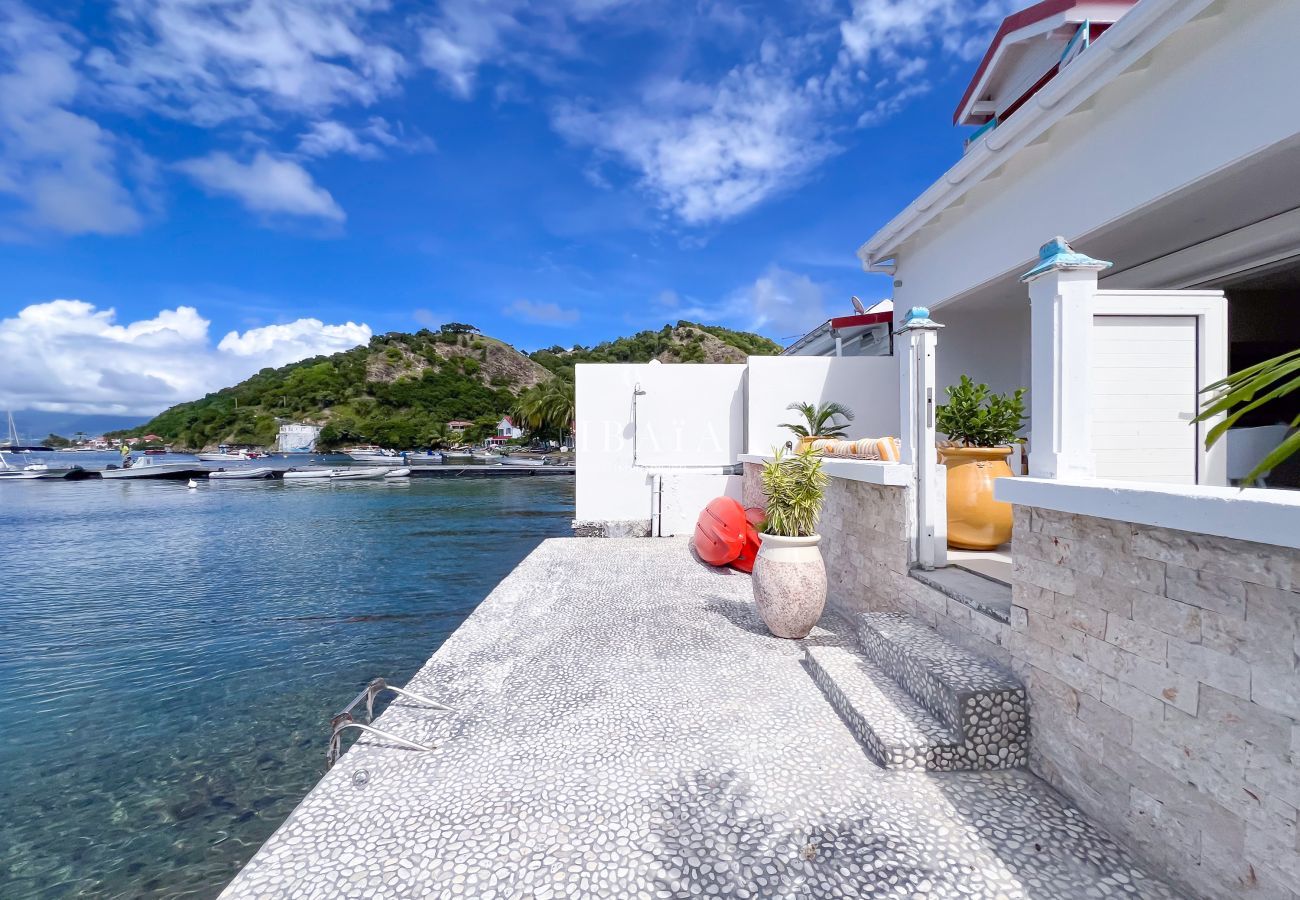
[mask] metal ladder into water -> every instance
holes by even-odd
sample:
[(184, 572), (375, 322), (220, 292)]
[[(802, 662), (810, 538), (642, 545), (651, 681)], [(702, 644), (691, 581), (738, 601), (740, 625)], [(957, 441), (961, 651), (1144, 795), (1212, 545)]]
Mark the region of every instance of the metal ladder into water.
[[(453, 708), (403, 689), (387, 684), (383, 678), (376, 677), (343, 710), (331, 719), (331, 735), (327, 756), (327, 770), (333, 766), (342, 754), (342, 733), (349, 728), (374, 735), (408, 748), (428, 752), (437, 746), (427, 746), (376, 728), (370, 724), (374, 719), (373, 708), (376, 697), (386, 691), (411, 700), (426, 708), (454, 713)], [(358, 722), (352, 712), (363, 700), (366, 708), (365, 722)]]

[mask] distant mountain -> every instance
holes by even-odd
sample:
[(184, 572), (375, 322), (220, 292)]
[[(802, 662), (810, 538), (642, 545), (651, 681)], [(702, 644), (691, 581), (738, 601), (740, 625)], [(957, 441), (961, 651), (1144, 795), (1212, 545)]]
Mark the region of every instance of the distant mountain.
[[(133, 428), (141, 424), (143, 416), (122, 416), (49, 412), (33, 410), (14, 410), (14, 419), (23, 443), (38, 443), (51, 434), (71, 438), (79, 432), (88, 437), (96, 437), (110, 431)], [(7, 437), (7, 427), (0, 429), (0, 441)]]
[(742, 362), (747, 355), (771, 355), (781, 350), (775, 343), (756, 335), (686, 322), (591, 347), (552, 348), (525, 355), (504, 342), (479, 333), (468, 325), (451, 324), (436, 332), (425, 329), (413, 334), (394, 332), (376, 336), (365, 346), (260, 372), (238, 384), (166, 410), (152, 420), (122, 432), (131, 435), (157, 434), (181, 448), (198, 449), (223, 443), (269, 446), (274, 443), (280, 420), (304, 421), (322, 425), (325, 445), (369, 441), (392, 447), (426, 447), (449, 438), (445, 423), (455, 419), (474, 421), (469, 437), (488, 435), (502, 414), (510, 413), (520, 392), (557, 377), (571, 382), (575, 363), (588, 362)]

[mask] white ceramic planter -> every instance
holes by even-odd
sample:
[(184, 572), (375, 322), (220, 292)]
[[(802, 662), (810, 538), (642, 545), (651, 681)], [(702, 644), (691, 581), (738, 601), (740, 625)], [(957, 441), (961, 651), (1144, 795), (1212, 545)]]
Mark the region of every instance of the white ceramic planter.
[(820, 618), (825, 605), (827, 586), (825, 566), (818, 546), (820, 535), (793, 538), (762, 534), (760, 547), (753, 571), (753, 584), (756, 607), (761, 618), (772, 634), (782, 638), (801, 639), (807, 635)]

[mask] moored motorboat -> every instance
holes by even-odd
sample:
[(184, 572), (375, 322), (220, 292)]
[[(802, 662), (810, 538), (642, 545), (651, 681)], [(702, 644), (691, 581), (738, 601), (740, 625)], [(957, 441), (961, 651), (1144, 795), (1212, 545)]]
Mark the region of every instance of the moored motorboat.
[(382, 479), (392, 470), (383, 466), (369, 466), (365, 467), (340, 468), (334, 470), (330, 481), (343, 480), (375, 480)]
[(402, 454), (394, 450), (372, 446), (363, 447), (345, 448), (342, 452), (354, 461), (365, 462), (375, 465), (402, 465)]
[(202, 461), (209, 462), (246, 461), (256, 458), (255, 456), (243, 449), (233, 451), (227, 450), (223, 447), (217, 452), (196, 453), (197, 458)]
[(239, 480), (270, 479), (275, 477), (275, 469), (271, 467), (251, 467), (239, 469), (220, 469), (209, 473), (209, 479), (224, 480)]
[(508, 466), (527, 467), (537, 467), (545, 465), (546, 461), (544, 457), (508, 455), (500, 458), (500, 464)]
[(49, 468), (41, 464), (30, 465), (25, 467), (18, 467), (10, 465), (6, 458), (6, 453), (0, 451), (0, 479), (9, 480), (32, 480), (44, 477)]
[(296, 469), (292, 468), (286, 471), (283, 476), (284, 480), (298, 482), (330, 479), (336, 471), (341, 471), (334, 468), (313, 467), (304, 469)]
[(190, 462), (184, 461), (162, 462), (153, 457), (143, 456), (132, 461), (129, 467), (119, 468), (113, 465), (99, 473), (103, 479), (187, 479), (193, 476), (204, 476), (208, 474), (207, 470)]
[(465, 450), (448, 450), (442, 452), (443, 459), (448, 461), (455, 460), (465, 460), (472, 459), (474, 455), (471, 451)]
[(412, 476), (412, 470), (408, 467), (400, 467), (384, 472), (383, 477), (387, 479), (393, 479), (406, 478)]

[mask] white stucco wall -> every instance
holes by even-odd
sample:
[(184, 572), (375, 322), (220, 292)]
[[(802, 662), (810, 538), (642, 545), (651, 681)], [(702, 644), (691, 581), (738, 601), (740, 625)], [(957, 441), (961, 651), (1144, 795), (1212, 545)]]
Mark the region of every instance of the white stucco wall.
[[(681, 481), (682, 490), (713, 492), (704, 499), (724, 493), (728, 483), (723, 468), (733, 466), (744, 449), (744, 365), (585, 364), (576, 366), (576, 442), (577, 461), (575, 519), (579, 522), (648, 522), (651, 518), (653, 477), (657, 474), (709, 476), (713, 482)], [(636, 398), (636, 427), (633, 423), (633, 393), (639, 384), (644, 393)]]
[[(1295, 49), (1295, 35), (1300, 33), (1300, 4), (1290, 0), (1251, 0), (1218, 4), (1216, 13), (1185, 25), (1136, 65), (1107, 84), (1088, 106), (1052, 126), (1045, 139), (1017, 151), (1005, 150), (1003, 164), (965, 195), (964, 202), (903, 243), (897, 254), (895, 308), (903, 312), (915, 304), (940, 309), (946, 300), (1027, 265), (1040, 245), (1054, 235), (1066, 235), (1087, 251), (1087, 235), (1198, 180), (1245, 160), (1300, 133), (1300, 103), (1269, 102), (1261, 97), (1261, 85), (1293, 84), (1300, 80), (1300, 56)], [(1089, 53), (1108, 53), (1105, 38)]]
[(767, 454), (791, 439), (791, 433), (780, 424), (799, 420), (798, 414), (785, 408), (792, 402), (841, 402), (856, 414), (846, 431), (850, 438), (899, 436), (898, 359), (890, 357), (749, 357), (747, 445), (750, 453)]
[(946, 402), (945, 388), (959, 383), (961, 375), (966, 374), (976, 381), (987, 383), (995, 392), (1008, 393), (1030, 384), (1030, 311), (1027, 291), (1018, 285), (1016, 301), (996, 309), (968, 310), (957, 304), (934, 311), (933, 319), (946, 327), (938, 333), (936, 355), (936, 376), (939, 389), (937, 403)]

